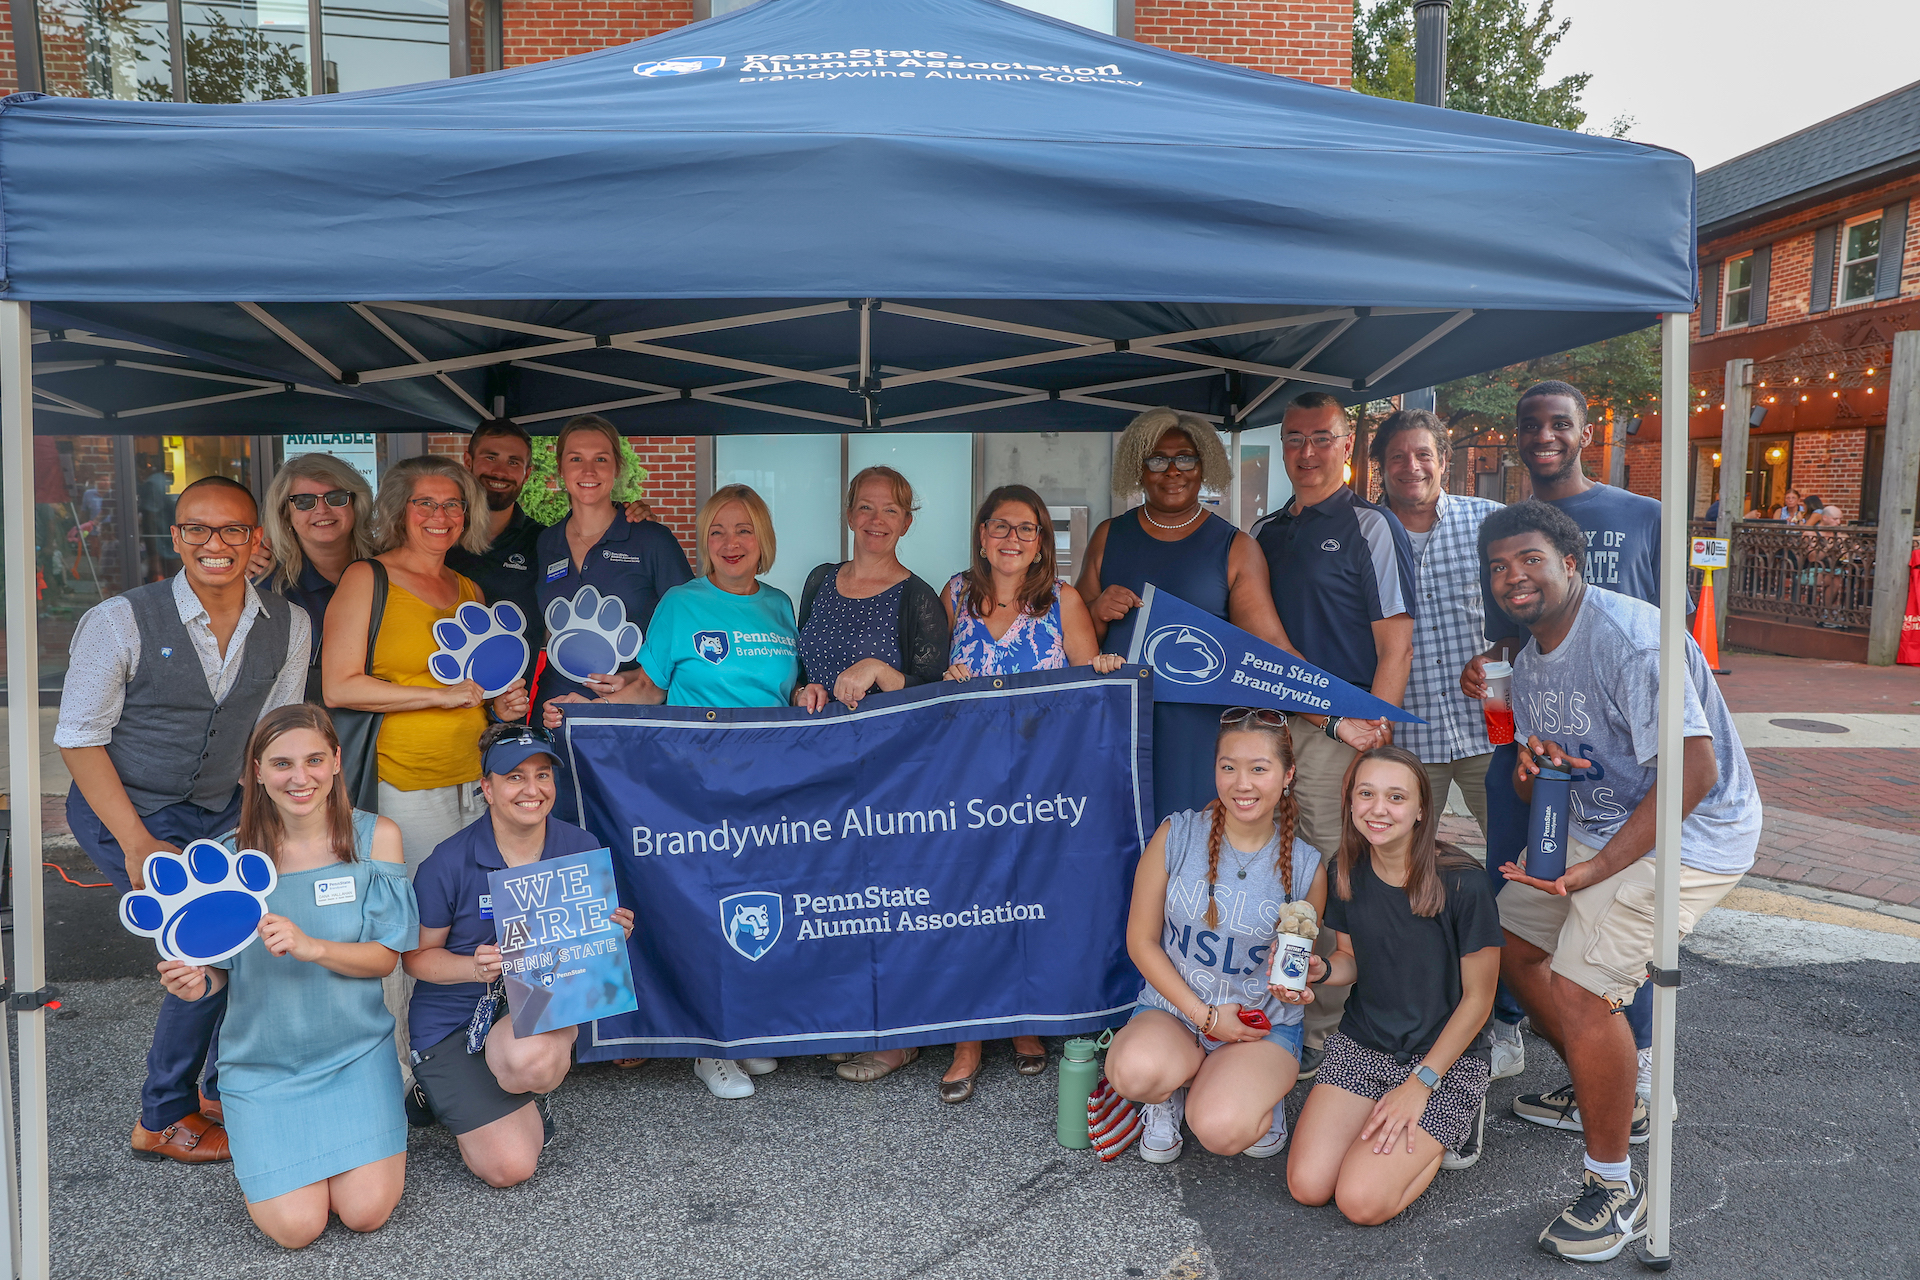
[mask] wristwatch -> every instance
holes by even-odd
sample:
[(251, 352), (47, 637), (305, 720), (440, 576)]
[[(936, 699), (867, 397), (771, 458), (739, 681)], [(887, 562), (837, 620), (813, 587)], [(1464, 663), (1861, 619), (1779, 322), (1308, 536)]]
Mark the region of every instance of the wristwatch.
[(1329, 715), (1322, 730), (1328, 738), (1337, 741), (1337, 727), (1344, 717), (1333, 715)]
[(1436, 1090), (1441, 1077), (1428, 1066), (1423, 1064), (1414, 1069), (1411, 1074), (1430, 1090)]

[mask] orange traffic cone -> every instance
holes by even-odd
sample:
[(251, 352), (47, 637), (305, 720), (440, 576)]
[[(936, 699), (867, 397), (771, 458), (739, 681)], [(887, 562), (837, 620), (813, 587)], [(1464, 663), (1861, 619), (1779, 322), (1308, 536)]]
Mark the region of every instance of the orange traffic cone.
[(1703, 570), (1704, 581), (1696, 608), (1693, 635), (1714, 674), (1722, 675), (1731, 673), (1721, 667), (1717, 638), (1717, 622), (1713, 583), (1714, 574), (1712, 570)]

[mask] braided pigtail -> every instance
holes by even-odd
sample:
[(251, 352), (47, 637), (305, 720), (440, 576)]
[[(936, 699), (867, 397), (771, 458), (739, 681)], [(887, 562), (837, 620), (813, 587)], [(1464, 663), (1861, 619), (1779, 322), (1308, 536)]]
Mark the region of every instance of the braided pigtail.
[(1298, 803), (1292, 792), (1292, 784), (1288, 785), (1274, 808), (1274, 818), (1279, 837), (1279, 847), (1276, 853), (1276, 867), (1288, 902), (1294, 899), (1294, 869), (1291, 848), (1294, 841), (1298, 817)]
[(1208, 902), (1206, 921), (1209, 928), (1216, 928), (1218, 924), (1218, 905), (1213, 893), (1217, 878), (1225, 821), (1225, 806), (1216, 800), (1208, 803), (1212, 813), (1208, 841), (1208, 861), (1207, 876)]

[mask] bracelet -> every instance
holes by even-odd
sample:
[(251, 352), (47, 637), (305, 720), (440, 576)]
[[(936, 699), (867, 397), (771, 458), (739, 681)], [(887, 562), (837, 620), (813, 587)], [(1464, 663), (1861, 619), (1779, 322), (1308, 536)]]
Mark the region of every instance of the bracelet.
[(1337, 727), (1344, 717), (1329, 715), (1323, 728), (1324, 735), (1331, 740), (1337, 740)]
[(1208, 1007), (1208, 1014), (1205, 1024), (1201, 1029), (1202, 1035), (1208, 1035), (1215, 1027), (1218, 1016), (1218, 1007), (1209, 1003)]

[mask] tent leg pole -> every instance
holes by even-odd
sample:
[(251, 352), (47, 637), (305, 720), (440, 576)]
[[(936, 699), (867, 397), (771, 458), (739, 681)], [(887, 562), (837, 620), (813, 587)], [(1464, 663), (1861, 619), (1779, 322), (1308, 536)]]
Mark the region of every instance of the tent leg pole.
[[(9, 562), (6, 583), (9, 767), (14, 874), (14, 955), (12, 993), (38, 993), (45, 985), (41, 859), (40, 762), (35, 542), (34, 537), (30, 303), (0, 302), (0, 468), (4, 497), (4, 543)], [(46, 1009), (36, 1006), (17, 1010), (20, 1121), (18, 1233), (20, 1260), (18, 1274), (26, 1280), (46, 1280), (50, 1272)]]
[(1687, 314), (1671, 313), (1661, 320), (1662, 410), (1661, 474), (1662, 524), (1660, 680), (1656, 798), (1656, 860), (1654, 1033), (1650, 1144), (1647, 1171), (1647, 1235), (1639, 1254), (1642, 1264), (1656, 1271), (1671, 1266), (1672, 1168), (1672, 1131), (1679, 952), (1678, 899), (1680, 872), (1684, 691), (1687, 678), (1686, 573), (1689, 543), (1687, 494), (1689, 327)]

